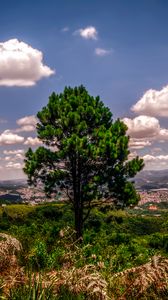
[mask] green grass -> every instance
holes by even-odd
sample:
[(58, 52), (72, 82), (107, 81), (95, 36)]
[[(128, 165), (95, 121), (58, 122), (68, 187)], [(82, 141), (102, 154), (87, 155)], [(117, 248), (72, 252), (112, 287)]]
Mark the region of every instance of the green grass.
[[(8, 233), (19, 239), (23, 246), (23, 251), (20, 258), (21, 265), (23, 265), (25, 270), (31, 270), (31, 272), (49, 272), (53, 270), (61, 270), (63, 266), (67, 264), (76, 268), (80, 268), (90, 264), (94, 265), (101, 273), (104, 278), (108, 278), (117, 272), (144, 264), (154, 255), (158, 255), (167, 256), (168, 250), (168, 216), (164, 214), (159, 217), (151, 216), (147, 215), (143, 216), (134, 214), (133, 211), (114, 211), (102, 208), (93, 210), (84, 226), (83, 242), (79, 245), (74, 244), (73, 223), (73, 214), (70, 207), (60, 203), (56, 204), (44, 204), (36, 206), (24, 205), (25, 204), (8, 205), (4, 208), (0, 207), (0, 231)], [(59, 298), (50, 294), (50, 298), (42, 294), (41, 298), (34, 298), (38, 300), (42, 299), (68, 299), (81, 300), (85, 296), (69, 294), (69, 298), (66, 298), (67, 291), (63, 289), (60, 293)], [(11, 291), (14, 300), (20, 299), (18, 295), (23, 295), (23, 300), (30, 294), (29, 288), (34, 294), (30, 287), (20, 287)], [(63, 231), (63, 236), (60, 236), (60, 231)], [(41, 293), (50, 293), (47, 290)]]

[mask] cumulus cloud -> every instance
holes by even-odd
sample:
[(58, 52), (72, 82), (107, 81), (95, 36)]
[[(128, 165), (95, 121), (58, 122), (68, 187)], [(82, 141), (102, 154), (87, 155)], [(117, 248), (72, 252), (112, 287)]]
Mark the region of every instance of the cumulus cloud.
[(161, 128), (159, 134), (158, 138), (162, 141), (168, 140), (168, 129), (165, 129)]
[(134, 105), (131, 108), (134, 112), (152, 116), (168, 117), (168, 86), (167, 86), (162, 89), (158, 91), (153, 89), (146, 91), (142, 98)]
[(5, 150), (2, 152), (6, 155), (10, 155), (23, 154), (24, 152), (24, 150), (23, 149), (19, 149), (17, 150)]
[(34, 137), (28, 137), (24, 143), (24, 145), (28, 145), (35, 146), (43, 144), (42, 143), (37, 137), (33, 138)]
[(36, 126), (37, 122), (37, 118), (33, 115), (29, 115), (31, 116), (26, 116), (17, 120), (16, 122), (19, 126), (32, 125)]
[(124, 123), (128, 126), (128, 134), (133, 138), (139, 138), (150, 137), (154, 137), (158, 135), (160, 131), (160, 125), (158, 119), (156, 119), (156, 118), (143, 115), (139, 116), (134, 118), (135, 119), (125, 118), (123, 119)]
[(130, 142), (129, 144), (130, 148), (137, 149), (141, 149), (147, 146), (151, 146), (154, 141), (156, 141), (163, 142), (168, 141), (168, 129), (162, 128), (160, 126), (159, 120), (154, 117), (146, 116), (142, 115), (140, 116), (133, 118), (135, 119), (125, 118), (123, 120), (126, 125), (127, 125), (128, 129), (128, 134), (130, 137)]
[(10, 161), (10, 162), (6, 164), (6, 168), (11, 169), (22, 169), (23, 168), (23, 164), (21, 163), (16, 162), (18, 163), (16, 163), (12, 161)]
[(160, 155), (156, 156), (148, 154), (142, 157), (144, 160), (145, 164), (145, 168), (148, 169), (154, 169), (156, 170), (163, 169), (167, 168), (168, 164), (168, 155)]
[(6, 161), (10, 161), (11, 159), (11, 157), (9, 156), (7, 156), (3, 159)]
[(128, 160), (131, 160), (137, 157), (138, 155), (136, 151), (134, 151), (130, 152), (130, 154), (128, 156)]
[[(23, 149), (19, 149), (17, 150), (5, 150), (2, 152), (6, 155), (3, 159), (4, 164), (3, 165), (3, 169), (4, 173), (3, 175), (1, 174), (2, 177), (5, 173), (5, 169), (8, 170), (21, 170), (23, 167), (24, 155), (24, 151)], [(9, 175), (10, 177), (10, 172)]]
[(24, 155), (23, 154), (17, 153), (14, 158), (16, 160), (23, 160), (24, 159)]
[(17, 133), (22, 132), (27, 132), (34, 131), (35, 130), (35, 126), (31, 125), (26, 125), (24, 126), (23, 126), (20, 128), (15, 129), (14, 132), (19, 132)]
[(6, 161), (15, 161), (22, 160), (23, 162), (24, 156), (25, 155), (18, 153), (16, 155), (12, 156), (7, 156), (3, 159)]
[(75, 36), (76, 34), (81, 36), (82, 38), (86, 39), (90, 39), (97, 40), (98, 36), (98, 33), (95, 27), (91, 26), (87, 26), (89, 27), (79, 29), (74, 32)]
[(4, 132), (0, 134), (0, 145), (8, 145), (20, 143), (23, 143), (24, 139), (24, 137), (18, 135), (13, 133), (9, 130), (5, 130)]
[(135, 149), (142, 149), (147, 146), (151, 146), (151, 142), (149, 140), (141, 139), (130, 139), (129, 146), (130, 148)]
[(22, 118), (21, 118), (16, 121), (17, 125), (21, 126), (21, 127), (16, 129), (15, 132), (25, 132), (23, 131), (27, 132), (34, 131), (36, 129), (37, 119), (34, 115), (29, 115), (31, 116), (26, 116)]
[(102, 56), (100, 57), (106, 56), (112, 53), (112, 50), (105, 49), (101, 48), (96, 48), (95, 50), (95, 54), (98, 56)]
[(14, 160), (23, 160), (24, 159), (24, 155), (23, 154), (17, 153), (14, 158)]
[(5, 42), (0, 42), (0, 86), (33, 86), (39, 80), (44, 77), (48, 77), (56, 72), (51, 69), (43, 63), (43, 56), (42, 52), (38, 50), (33, 48), (29, 45), (17, 39), (12, 39)]

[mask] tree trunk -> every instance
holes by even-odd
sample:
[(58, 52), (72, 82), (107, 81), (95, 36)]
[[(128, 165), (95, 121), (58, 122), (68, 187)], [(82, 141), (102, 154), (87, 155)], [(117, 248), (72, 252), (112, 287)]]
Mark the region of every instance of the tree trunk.
[(82, 240), (83, 223), (82, 219), (83, 217), (82, 211), (80, 206), (78, 204), (80, 203), (75, 203), (77, 204), (75, 208), (75, 225), (76, 235), (76, 239), (80, 239)]
[(73, 182), (73, 186), (74, 200), (73, 198), (74, 206), (75, 223), (76, 239), (82, 241), (83, 222), (83, 206), (81, 194), (81, 172), (80, 159), (77, 153), (75, 153), (73, 160), (72, 167), (73, 165), (72, 172)]

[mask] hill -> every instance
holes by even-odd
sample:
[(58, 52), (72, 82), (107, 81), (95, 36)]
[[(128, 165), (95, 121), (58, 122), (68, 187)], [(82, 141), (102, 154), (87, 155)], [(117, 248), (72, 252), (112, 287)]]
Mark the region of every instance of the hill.
[(139, 173), (135, 178), (135, 182), (137, 189), (143, 190), (160, 189), (168, 189), (168, 169), (164, 169), (166, 170), (144, 170)]

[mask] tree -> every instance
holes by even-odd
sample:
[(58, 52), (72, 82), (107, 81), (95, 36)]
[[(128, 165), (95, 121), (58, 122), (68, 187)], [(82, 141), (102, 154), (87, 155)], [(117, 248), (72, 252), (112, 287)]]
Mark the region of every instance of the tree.
[(139, 197), (130, 178), (133, 178), (143, 167), (143, 160), (138, 157), (128, 161), (129, 150), (128, 147), (129, 138), (126, 134), (127, 126), (119, 119), (113, 122), (112, 118), (112, 114), (99, 98), (90, 96), (83, 86), (72, 88), (66, 87), (63, 93), (59, 94), (53, 93), (49, 98), (48, 104), (39, 111), (37, 115), (39, 122), (37, 125), (38, 138), (48, 147), (39, 147), (34, 153), (30, 147), (26, 154), (24, 171), (28, 176), (28, 183), (35, 185), (40, 182), (44, 184), (45, 192), (49, 194), (53, 192), (64, 191), (73, 208), (75, 220), (75, 228), (79, 239), (82, 235), (83, 224), (89, 215), (91, 208), (103, 199), (111, 199), (114, 205), (123, 207), (138, 203)]

